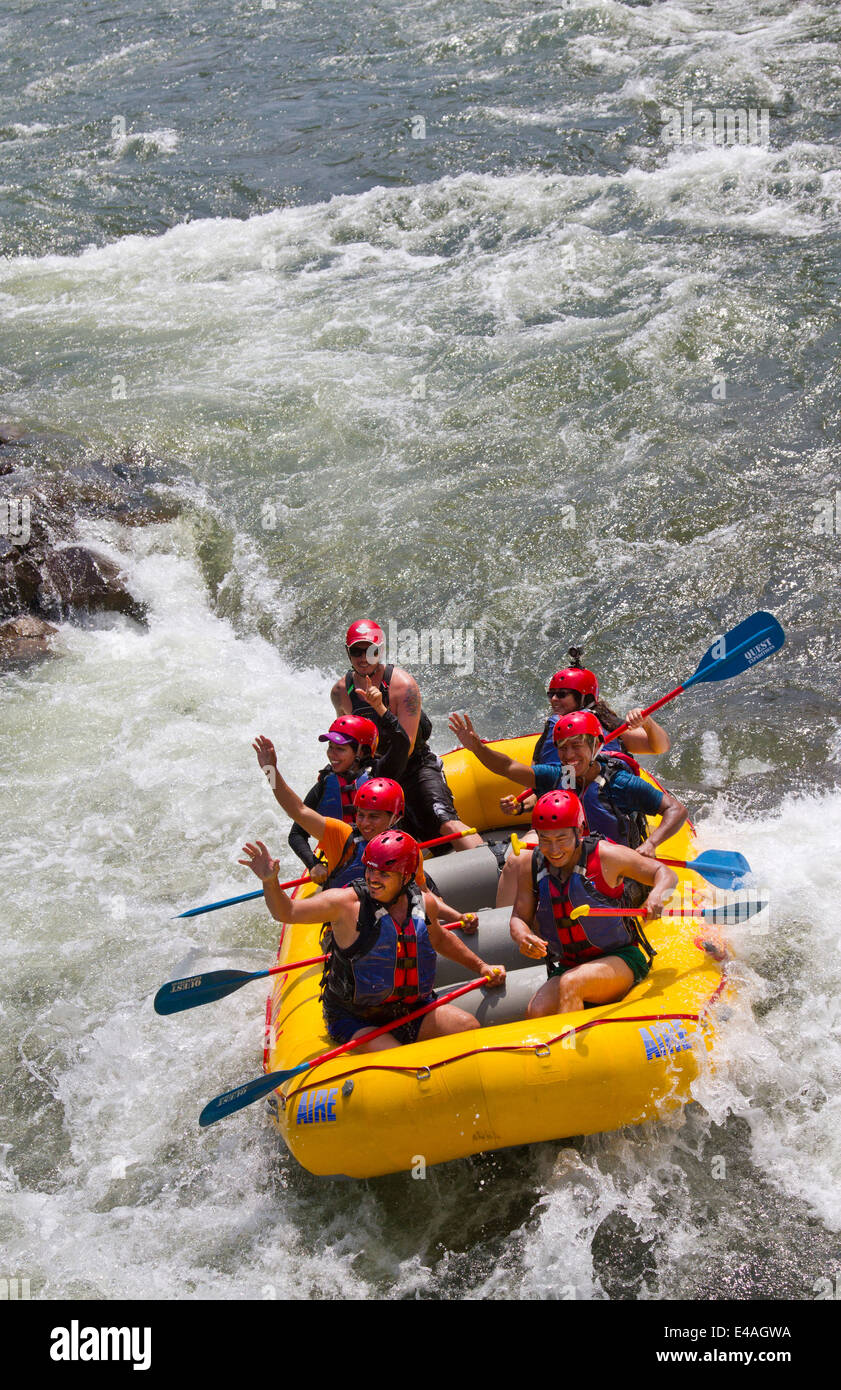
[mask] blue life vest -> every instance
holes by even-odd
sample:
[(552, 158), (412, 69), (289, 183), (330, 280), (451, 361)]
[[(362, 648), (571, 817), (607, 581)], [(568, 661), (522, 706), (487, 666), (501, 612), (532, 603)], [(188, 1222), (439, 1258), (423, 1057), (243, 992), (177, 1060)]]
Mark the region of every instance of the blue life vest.
[(552, 714), (547, 720), (541, 733), (532, 758), (532, 765), (543, 764), (560, 765), (560, 760), (553, 736), (554, 729), (560, 716)]
[(578, 793), (586, 814), (588, 827), (591, 831), (635, 850), (647, 837), (648, 829), (645, 813), (641, 811), (631, 812), (620, 809), (611, 793), (611, 784), (618, 772), (628, 765), (625, 758), (600, 752), (596, 757), (601, 769), (599, 774), (583, 792)]
[(358, 829), (354, 828), (345, 845), (342, 859), (326, 880), (323, 886), (324, 890), (345, 887), (354, 881), (364, 877), (364, 868), (362, 861), (367, 842), (362, 836)]
[(591, 833), (582, 842), (579, 858), (568, 878), (564, 881), (551, 870), (540, 850), (535, 850), (532, 859), (532, 885), (537, 898), (535, 925), (540, 936), (546, 941), (551, 956), (569, 966), (600, 958), (634, 943), (636, 936), (633, 920), (617, 916), (572, 919), (569, 915), (573, 908), (581, 905), (626, 907), (623, 882), (614, 890), (608, 886), (601, 873), (598, 847), (602, 837)]
[(409, 899), (409, 915), (403, 924), (396, 924), (387, 908), (372, 898), (363, 881), (352, 884), (359, 899), (358, 939), (350, 949), (342, 950), (333, 939), (324, 990), (325, 998), (362, 1017), (398, 1017), (419, 1000), (426, 998), (433, 988), (437, 962), (436, 952), (429, 939), (422, 893), (413, 879), (405, 888)]
[(355, 812), (353, 806), (353, 798), (357, 789), (369, 780), (370, 772), (365, 770), (354, 779), (344, 774), (336, 774), (332, 769), (319, 776), (322, 792), (316, 810), (323, 816), (343, 820), (349, 824), (355, 824)]

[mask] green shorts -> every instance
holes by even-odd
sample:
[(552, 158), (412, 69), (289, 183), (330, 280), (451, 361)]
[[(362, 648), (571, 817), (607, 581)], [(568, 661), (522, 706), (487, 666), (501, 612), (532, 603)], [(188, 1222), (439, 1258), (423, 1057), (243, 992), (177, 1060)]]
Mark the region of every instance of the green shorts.
[[(637, 944), (631, 944), (623, 948), (610, 951), (605, 955), (619, 958), (632, 970), (634, 986), (642, 981), (647, 975), (651, 968), (651, 963)], [(578, 967), (572, 966), (565, 966), (562, 961), (556, 959), (547, 962), (547, 973), (548, 979)]]

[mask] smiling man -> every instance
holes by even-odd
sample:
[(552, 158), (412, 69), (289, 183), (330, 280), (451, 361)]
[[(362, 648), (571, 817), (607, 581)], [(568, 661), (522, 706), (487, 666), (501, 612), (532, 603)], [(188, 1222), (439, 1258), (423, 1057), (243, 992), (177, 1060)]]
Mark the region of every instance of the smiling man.
[(529, 1002), (526, 1017), (535, 1018), (581, 1010), (586, 1005), (618, 1001), (649, 973), (652, 952), (632, 917), (571, 917), (576, 906), (621, 908), (628, 906), (627, 882), (631, 881), (649, 888), (648, 915), (656, 918), (679, 882), (673, 870), (637, 852), (590, 832), (581, 799), (570, 791), (553, 791), (541, 797), (532, 811), (532, 827), (538, 838), (537, 847), (520, 855), (516, 895), (509, 930), (522, 955), (546, 960), (548, 977)]

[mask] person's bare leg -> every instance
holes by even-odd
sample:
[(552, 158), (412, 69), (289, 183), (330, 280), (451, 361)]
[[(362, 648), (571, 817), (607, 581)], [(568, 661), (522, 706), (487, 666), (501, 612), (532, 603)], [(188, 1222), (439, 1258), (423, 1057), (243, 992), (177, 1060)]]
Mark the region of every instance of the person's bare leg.
[(585, 1003), (599, 1004), (618, 1001), (628, 993), (634, 984), (634, 976), (629, 966), (619, 957), (609, 956), (584, 964), (546, 981), (531, 999), (527, 1011), (527, 1018), (531, 1019), (583, 1010)]

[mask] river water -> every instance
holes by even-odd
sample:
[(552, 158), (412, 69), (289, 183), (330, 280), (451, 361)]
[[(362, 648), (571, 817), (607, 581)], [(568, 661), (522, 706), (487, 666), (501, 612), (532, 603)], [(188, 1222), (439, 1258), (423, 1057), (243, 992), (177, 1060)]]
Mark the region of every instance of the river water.
[[(0, 1003), (0, 1239), (9, 1268), (44, 1298), (812, 1298), (841, 1274), (841, 967), (839, 963), (841, 690), (837, 604), (841, 532), (838, 379), (841, 200), (838, 15), (830, 0), (655, 3), (259, 3), (10, 4), (0, 18), (0, 414), (84, 440), (94, 453), (130, 445), (177, 468), (184, 510), (177, 522), (134, 530), (89, 521), (84, 532), (121, 562), (151, 614), (147, 632), (118, 617), (60, 630), (61, 659), (2, 678), (5, 972)], [(266, 912), (241, 908), (176, 924), (176, 910), (250, 887), (236, 861), (243, 838), (266, 837), (295, 866), (249, 745), (258, 731), (272, 735), (293, 786), (311, 785), (347, 622), (365, 614), (401, 628), (469, 631), (473, 661), (413, 663), (443, 752), (450, 708), (468, 709), (487, 738), (540, 727), (546, 679), (576, 641), (617, 710), (655, 698), (689, 675), (713, 638), (759, 607), (774, 611), (789, 635), (784, 651), (739, 681), (700, 686), (663, 712), (674, 748), (651, 769), (688, 802), (703, 845), (741, 850), (772, 899), (769, 933), (734, 932), (738, 1002), (692, 1107), (666, 1124), (492, 1155), (359, 1185), (319, 1182), (294, 1165), (256, 1107), (205, 1133), (195, 1123), (202, 1103), (259, 1068), (263, 1004), (260, 987), (168, 1022), (153, 1014), (150, 998), (163, 980), (207, 967), (263, 968), (277, 939)], [(703, 111), (768, 112), (765, 144), (706, 140)], [(670, 109), (694, 141), (663, 138)]]

